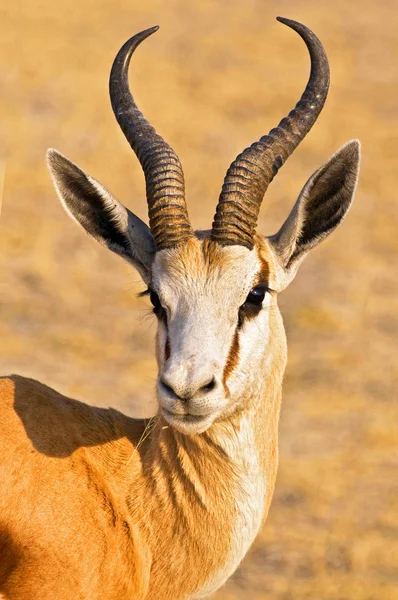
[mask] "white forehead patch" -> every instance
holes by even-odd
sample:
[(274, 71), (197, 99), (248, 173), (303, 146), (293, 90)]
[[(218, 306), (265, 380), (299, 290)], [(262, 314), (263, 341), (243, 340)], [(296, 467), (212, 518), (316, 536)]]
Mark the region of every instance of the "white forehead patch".
[(228, 310), (229, 304), (235, 307), (242, 304), (262, 266), (255, 249), (249, 250), (242, 246), (227, 246), (223, 247), (216, 244), (209, 244), (207, 240), (200, 240), (193, 238), (183, 246), (157, 253), (152, 268), (152, 284), (161, 297), (166, 309), (172, 309), (185, 298), (189, 302), (200, 302), (200, 299), (206, 297), (221, 308)]

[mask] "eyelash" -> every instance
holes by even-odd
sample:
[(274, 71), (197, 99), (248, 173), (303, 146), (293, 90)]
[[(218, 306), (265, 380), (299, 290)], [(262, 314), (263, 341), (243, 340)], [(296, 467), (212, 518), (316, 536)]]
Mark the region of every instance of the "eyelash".
[(164, 315), (165, 313), (163, 306), (162, 306), (158, 295), (155, 291), (150, 288), (147, 288), (149, 289), (143, 291), (138, 294), (138, 297), (142, 297), (149, 296), (153, 307), (153, 312), (156, 316), (160, 317)]

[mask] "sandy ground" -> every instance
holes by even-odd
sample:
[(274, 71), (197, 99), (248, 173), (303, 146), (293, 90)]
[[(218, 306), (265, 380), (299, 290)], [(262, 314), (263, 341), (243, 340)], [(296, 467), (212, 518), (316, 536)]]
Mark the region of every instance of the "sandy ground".
[(285, 0), (276, 3), (265, 0), (184, 2), (180, 0), (114, 1), (71, 0), (63, 5), (46, 0), (6, 6), (0, 6), (0, 111), (0, 173), (6, 165), (2, 216), (0, 223), (0, 372), (18, 372), (44, 381), (66, 394), (97, 404), (114, 406), (135, 415), (153, 413), (155, 372), (153, 353), (154, 321), (146, 301), (135, 296), (143, 288), (135, 271), (85, 236), (64, 214), (56, 198), (44, 162), (45, 148), (54, 146), (99, 179), (142, 218), (147, 218), (142, 170), (114, 121), (107, 94), (108, 73), (114, 56), (122, 42), (137, 31), (157, 23), (162, 29), (137, 52), (131, 77), (140, 107), (180, 155), (185, 170), (190, 214), (197, 229), (209, 227), (225, 170), (237, 153), (277, 123), (297, 101), (308, 74), (308, 58), (300, 38), (274, 20), (277, 13), (308, 23), (324, 42), (331, 62), (332, 84), (329, 99), (318, 124), (269, 189), (261, 214), (260, 230), (273, 234), (289, 211), (307, 177), (342, 143), (356, 136), (363, 143), (363, 167), (355, 205), (341, 229), (308, 258), (297, 279), (280, 299), (289, 338), (289, 363), (285, 380), (277, 487), (269, 519), (239, 571), (215, 597), (219, 600), (396, 600), (398, 596), (398, 468), (397, 397), (398, 279), (397, 275), (398, 217), (396, 162), (398, 139), (398, 50), (396, 2)]

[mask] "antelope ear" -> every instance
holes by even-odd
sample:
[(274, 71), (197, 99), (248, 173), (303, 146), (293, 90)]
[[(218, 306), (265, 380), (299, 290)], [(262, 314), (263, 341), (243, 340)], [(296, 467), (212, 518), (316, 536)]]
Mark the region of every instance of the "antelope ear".
[(55, 188), (63, 206), (71, 217), (99, 242), (134, 265), (146, 283), (150, 281), (150, 268), (155, 251), (155, 246), (152, 234), (148, 226), (114, 198), (98, 181), (83, 172), (80, 168), (54, 149), (49, 149), (47, 153), (47, 162)]
[(360, 144), (358, 140), (351, 140), (342, 146), (325, 164), (312, 175), (303, 188), (291, 213), (277, 234), (269, 238), (287, 277), (286, 286), (295, 275), (300, 264), (308, 252), (331, 233), (341, 222), (350, 208), (355, 192), (358, 179), (360, 159)]

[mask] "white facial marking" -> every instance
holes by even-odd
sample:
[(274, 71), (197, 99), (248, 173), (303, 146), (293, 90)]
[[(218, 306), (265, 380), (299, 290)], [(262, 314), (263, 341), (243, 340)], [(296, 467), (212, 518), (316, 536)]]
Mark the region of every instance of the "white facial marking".
[(231, 458), (239, 469), (232, 494), (236, 501), (236, 516), (231, 534), (229, 546), (229, 554), (225, 563), (193, 597), (196, 600), (209, 596), (222, 586), (235, 571), (246, 554), (258, 533), (263, 518), (267, 481), (266, 474), (261, 470), (258, 452), (253, 435), (253, 426), (250, 413), (241, 418), (239, 430), (234, 437), (225, 437), (223, 449)]
[[(164, 316), (159, 325), (160, 360), (158, 386), (158, 399), (163, 415), (169, 423), (184, 433), (202, 433), (220, 416), (228, 414), (244, 388), (246, 374), (253, 369), (253, 362), (264, 349), (268, 332), (267, 307), (269, 295), (264, 298), (262, 311), (251, 319), (247, 319), (237, 333), (239, 310), (257, 280), (262, 264), (255, 249), (251, 251), (241, 246), (216, 247), (206, 255), (201, 241), (193, 239), (188, 248), (166, 250), (158, 253), (153, 264), (151, 285), (157, 293), (164, 308)], [(226, 383), (225, 374), (228, 359), (235, 336), (238, 335), (239, 355)], [(171, 356), (166, 356), (166, 337)]]

